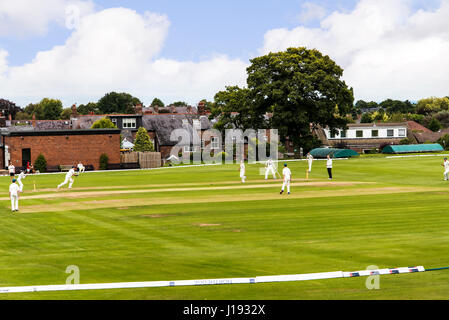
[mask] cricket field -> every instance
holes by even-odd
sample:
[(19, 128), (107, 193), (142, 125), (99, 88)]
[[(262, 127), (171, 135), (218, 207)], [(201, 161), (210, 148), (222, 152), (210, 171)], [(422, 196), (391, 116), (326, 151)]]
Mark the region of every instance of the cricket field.
[[(227, 278), (364, 270), (371, 266), (382, 268), (421, 266), (428, 268), (449, 266), (449, 181), (443, 181), (442, 156), (389, 159), (378, 157), (334, 161), (334, 181), (328, 181), (325, 161), (315, 161), (308, 181), (306, 181), (306, 162), (288, 162), (293, 175), (291, 195), (279, 194), (282, 183), (279, 179), (266, 181), (260, 173), (261, 164), (247, 165), (247, 184), (239, 181), (239, 164), (117, 172), (95, 172), (85, 173), (76, 178), (72, 190), (55, 188), (64, 178), (64, 174), (31, 175), (24, 179), (24, 192), (21, 196), (18, 213), (11, 213), (8, 195), (9, 177), (0, 177), (2, 192), (0, 211), (0, 287), (66, 284), (67, 266), (79, 267), (81, 284), (100, 283)], [(142, 299), (237, 300), (378, 299), (449, 299), (449, 270), (421, 273), (381, 276), (378, 289), (367, 290), (365, 278), (354, 278), (262, 284), (47, 292), (0, 294), (0, 299)]]

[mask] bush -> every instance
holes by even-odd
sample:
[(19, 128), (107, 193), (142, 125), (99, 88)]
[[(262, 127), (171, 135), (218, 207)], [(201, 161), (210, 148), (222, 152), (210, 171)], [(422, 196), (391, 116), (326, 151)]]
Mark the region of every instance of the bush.
[(103, 119), (98, 120), (95, 122), (93, 124), (91, 128), (92, 129), (98, 129), (109, 128), (113, 128), (117, 129), (117, 127), (110, 119), (106, 118), (101, 118)]
[(47, 162), (43, 154), (40, 154), (37, 158), (34, 164), (34, 169), (42, 173), (45, 172), (46, 172)]
[(437, 143), (439, 143), (445, 150), (449, 150), (449, 134), (446, 134), (443, 136), (439, 139), (438, 139)]
[(432, 119), (429, 124), (428, 127), (428, 129), (433, 130), (431, 131), (435, 132), (439, 131), (442, 127), (440, 123), (436, 118), (432, 118)]
[(399, 143), (401, 145), (407, 145), (412, 144), (411, 140), (407, 138), (402, 139)]
[(107, 170), (108, 166), (108, 163), (109, 159), (107, 155), (106, 154), (102, 154), (100, 157), (100, 170)]

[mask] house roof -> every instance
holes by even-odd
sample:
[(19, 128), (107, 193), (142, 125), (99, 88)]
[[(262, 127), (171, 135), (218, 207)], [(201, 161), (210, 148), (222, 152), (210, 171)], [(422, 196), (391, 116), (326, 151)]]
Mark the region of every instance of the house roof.
[(407, 124), (410, 130), (424, 132), (430, 133), (433, 132), (429, 129), (414, 121), (407, 121)]
[(380, 122), (376, 123), (366, 123), (352, 124), (348, 124), (348, 127), (351, 128), (363, 128), (382, 127), (406, 127), (408, 123), (404, 122), (394, 123), (387, 123)]

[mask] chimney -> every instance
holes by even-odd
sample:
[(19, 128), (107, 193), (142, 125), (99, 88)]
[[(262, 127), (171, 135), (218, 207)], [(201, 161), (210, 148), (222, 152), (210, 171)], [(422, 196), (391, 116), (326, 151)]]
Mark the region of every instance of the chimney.
[(157, 114), (159, 113), (159, 107), (160, 106), (156, 105), (154, 107), (154, 113)]
[(10, 113), (8, 117), (9, 121), (12, 121), (12, 115)]
[(33, 112), (32, 120), (32, 124), (35, 129), (36, 126), (36, 118), (34, 113)]
[(192, 113), (192, 106), (188, 105), (190, 106), (187, 106), (187, 113), (190, 114)]
[(176, 113), (176, 109), (175, 105), (171, 105), (170, 108), (170, 112), (172, 113)]
[(205, 107), (205, 103), (204, 101), (200, 101), (198, 104), (198, 114), (201, 115), (205, 115), (206, 113)]
[(72, 112), (71, 116), (72, 118), (76, 118), (78, 115), (76, 104), (73, 104), (71, 108)]
[(138, 115), (142, 115), (143, 113), (143, 108), (142, 104), (139, 104), (135, 106), (135, 113)]

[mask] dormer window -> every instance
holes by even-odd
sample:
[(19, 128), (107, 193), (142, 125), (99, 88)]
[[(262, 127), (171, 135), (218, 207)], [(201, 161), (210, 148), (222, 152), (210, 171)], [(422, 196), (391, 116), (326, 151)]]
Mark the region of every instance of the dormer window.
[(131, 129), (135, 129), (137, 125), (137, 123), (136, 118), (130, 118), (126, 119), (123, 119), (123, 128)]

